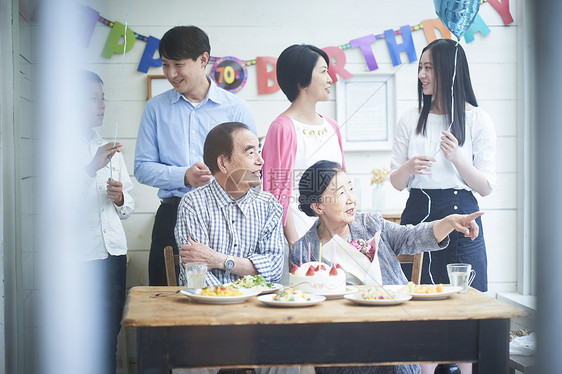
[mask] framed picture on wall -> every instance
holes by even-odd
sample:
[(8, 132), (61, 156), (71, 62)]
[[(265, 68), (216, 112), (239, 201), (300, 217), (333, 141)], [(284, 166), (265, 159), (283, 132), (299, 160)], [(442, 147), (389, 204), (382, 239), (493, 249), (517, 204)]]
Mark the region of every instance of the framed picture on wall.
[(147, 101), (152, 97), (164, 92), (172, 88), (173, 88), (164, 75), (147, 75)]
[(340, 78), (336, 84), (337, 120), (340, 126), (344, 150), (348, 152), (355, 151), (391, 150), (392, 146), (394, 127), (396, 120), (396, 89), (395, 74), (367, 73), (365, 74), (355, 74), (353, 78), (345, 80)]

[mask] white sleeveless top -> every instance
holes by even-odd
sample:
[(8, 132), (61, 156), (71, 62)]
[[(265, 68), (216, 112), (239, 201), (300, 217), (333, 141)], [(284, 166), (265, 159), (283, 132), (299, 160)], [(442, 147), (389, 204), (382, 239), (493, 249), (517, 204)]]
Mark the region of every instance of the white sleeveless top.
[(294, 181), (291, 199), (289, 205), (299, 237), (302, 237), (310, 228), (315, 221), (317, 217), (310, 217), (298, 209), (298, 200), (299, 192), (298, 190), (299, 182), (304, 171), (319, 160), (327, 160), (337, 162), (341, 165), (343, 160), (337, 135), (334, 129), (325, 118), (321, 125), (310, 125), (291, 119), (295, 127), (297, 142), (296, 152), (293, 170), (293, 177)]

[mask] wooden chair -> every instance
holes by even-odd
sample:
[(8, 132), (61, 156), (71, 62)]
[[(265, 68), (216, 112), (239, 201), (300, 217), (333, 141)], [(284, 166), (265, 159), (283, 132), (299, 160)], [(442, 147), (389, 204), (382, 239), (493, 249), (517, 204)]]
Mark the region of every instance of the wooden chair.
[(423, 258), (423, 253), (418, 253), (414, 255), (399, 255), (397, 256), (401, 264), (402, 263), (412, 263), (412, 268), (411, 281), (416, 284), (419, 285), (421, 281), (421, 277)]
[(166, 246), (164, 249), (164, 257), (166, 274), (167, 282), (168, 286), (177, 286), (176, 266), (179, 266), (179, 255), (174, 255), (172, 246)]
[[(423, 253), (419, 253), (414, 255), (399, 255), (398, 258), (401, 263), (412, 263), (412, 273), (410, 278), (412, 282), (419, 285), (421, 281), (421, 275), (423, 259)], [(386, 213), (382, 215), (384, 219), (395, 223), (400, 224), (401, 218), (401, 213)]]

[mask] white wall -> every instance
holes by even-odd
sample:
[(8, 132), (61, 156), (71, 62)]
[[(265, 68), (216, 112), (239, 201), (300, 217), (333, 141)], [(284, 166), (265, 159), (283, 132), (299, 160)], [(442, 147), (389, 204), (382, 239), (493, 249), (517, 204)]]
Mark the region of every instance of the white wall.
[(33, 7), (31, 0), (3, 2), (0, 11), (2, 15), (0, 31), (2, 49), (0, 53), (1, 76), (0, 83), (2, 90), (0, 97), (2, 155), (0, 159), (2, 174), (1, 190), (2, 194), (2, 235), (2, 268), (1, 272), (3, 284), (2, 295), (2, 329), (2, 357), (0, 368), (8, 372), (34, 372), (33, 346), (35, 329), (33, 313), (37, 285), (34, 281), (34, 264), (35, 254), (33, 228), (33, 180), (35, 176), (33, 168), (34, 155), (33, 134), (33, 56), (31, 14)]
[[(436, 18), (432, 0), (408, 0), (302, 1), (288, 0), (281, 3), (261, 0), (234, 2), (219, 0), (206, 6), (198, 1), (172, 0), (161, 3), (145, 0), (131, 2), (128, 26), (135, 32), (160, 38), (166, 30), (176, 25), (194, 24), (205, 30), (210, 36), (213, 56), (234, 56), (244, 60), (251, 60), (258, 56), (278, 56), (286, 46), (296, 43), (309, 43), (321, 47), (338, 46), (368, 34), (380, 34), (387, 29), (399, 29), (403, 24), (416, 25), (425, 19)], [(461, 42), (468, 56), (474, 88), (481, 107), (488, 111), (495, 124), (498, 135), (498, 152), (497, 159), (498, 187), (489, 197), (478, 199), (486, 214), (483, 219), (488, 251), (490, 289), (494, 291), (515, 291), (517, 278), (516, 247), (517, 182), (516, 147), (518, 138), (516, 108), (518, 29), (517, 1), (511, 0), (510, 7), (515, 23), (505, 27), (498, 13), (488, 3), (482, 4), (480, 14), (492, 32), (486, 36), (476, 34), (474, 43)], [(146, 75), (136, 71), (146, 43), (137, 40), (134, 47), (125, 57), (123, 89), (120, 94), (121, 56), (116, 54), (109, 60), (100, 57), (110, 28), (98, 22), (89, 46), (82, 57), (87, 63), (85, 67), (100, 73), (105, 82), (106, 97), (109, 101), (103, 135), (109, 139), (113, 137), (116, 120), (119, 124), (118, 140), (125, 145), (122, 151), (132, 176), (135, 142), (139, 121), (146, 98)], [(155, 189), (135, 182), (136, 213), (124, 223), (129, 243), (129, 261), (128, 286), (147, 284), (147, 261), (154, 213), (159, 205)], [(248, 101), (256, 119), (260, 135), (264, 135), (270, 122), (289, 105), (281, 91), (270, 95), (257, 95), (256, 68), (250, 66), (248, 82), (238, 95)], [(346, 152), (346, 162), (352, 178), (360, 181), (362, 208), (369, 208), (371, 200), (370, 169), (389, 166), (390, 151)], [(416, 104), (416, 79), (417, 63), (406, 63), (396, 74), (398, 116)], [(128, 2), (86, 2), (108, 20), (125, 23)], [(384, 40), (379, 40), (372, 45), (381, 74), (394, 71)], [(368, 69), (361, 52), (357, 48), (346, 50), (347, 70), (353, 73), (367, 73)], [(407, 198), (407, 192), (398, 192), (386, 183), (387, 209), (401, 210)], [(330, 101), (319, 105), (319, 112), (333, 117), (337, 116), (334, 92)], [(417, 56), (427, 43), (423, 31), (413, 31)], [(161, 69), (152, 68), (148, 74), (161, 74)], [(404, 52), (401, 61), (408, 61)], [(117, 118), (118, 105), (121, 113)]]
[[(11, 257), (5, 252), (11, 243), (10, 229), (4, 225), (10, 220), (8, 214), (13, 213), (4, 202), (5, 196), (10, 194), (6, 189), (6, 185), (9, 184), (9, 179), (4, 177), (6, 171), (11, 169), (8, 164), (9, 156), (11, 150), (6, 146), (11, 138), (8, 134), (13, 127), (12, 118), (12, 90), (8, 88), (12, 87), (12, 70), (13, 64), (12, 59), (11, 48), (1, 48), (0, 53), (0, 172), (0, 192), (0, 210), (2, 213), (0, 216), (0, 279), (3, 286), (0, 289), (0, 336), (13, 336), (13, 330), (7, 327), (5, 316), (10, 315), (9, 311), (5, 312), (5, 305), (10, 298), (10, 292), (6, 292), (4, 285), (10, 284), (9, 277), (4, 270), (5, 262), (10, 263), (9, 258)], [(11, 4), (0, 2), (0, 44), (8, 46), (12, 44), (12, 13)], [(0, 368), (6, 368), (6, 345), (4, 339), (0, 339)]]

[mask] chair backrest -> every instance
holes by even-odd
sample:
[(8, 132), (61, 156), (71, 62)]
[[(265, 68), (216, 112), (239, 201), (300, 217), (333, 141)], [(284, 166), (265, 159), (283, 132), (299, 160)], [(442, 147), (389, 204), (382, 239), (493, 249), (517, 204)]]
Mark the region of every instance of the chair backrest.
[[(414, 255), (399, 255), (398, 258), (401, 263), (412, 263), (412, 273), (410, 278), (412, 282), (419, 285), (421, 281), (421, 274), (423, 259), (423, 253), (419, 253)], [(401, 218), (401, 213), (386, 213), (382, 215), (384, 219), (395, 223), (400, 224)]]
[(414, 255), (399, 255), (397, 256), (400, 263), (412, 263), (412, 268), (411, 281), (416, 284), (419, 285), (421, 281), (421, 275), (423, 259), (423, 253), (418, 253)]
[(168, 286), (177, 286), (177, 279), (175, 267), (179, 264), (179, 255), (174, 255), (172, 246), (166, 246), (164, 249), (164, 256), (166, 275)]

